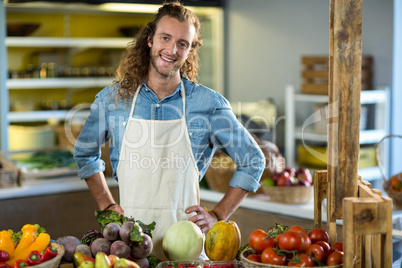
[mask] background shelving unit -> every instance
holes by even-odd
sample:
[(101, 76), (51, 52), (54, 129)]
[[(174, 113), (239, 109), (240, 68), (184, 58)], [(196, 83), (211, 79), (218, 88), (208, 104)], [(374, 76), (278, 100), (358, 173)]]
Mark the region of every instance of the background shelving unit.
[[(287, 162), (287, 166), (299, 166), (297, 152), (297, 147), (302, 144), (305, 147), (316, 144), (327, 144), (327, 134), (319, 131), (314, 128), (315, 124), (326, 124), (327, 120), (326, 116), (314, 109), (314, 104), (324, 105), (328, 104), (328, 95), (317, 95), (296, 93), (294, 86), (287, 86), (285, 93), (286, 94), (285, 113), (285, 155)], [(383, 89), (361, 91), (361, 105), (373, 105), (369, 110), (372, 127), (360, 130), (360, 144), (363, 146), (373, 146), (385, 136), (388, 134), (389, 110), (389, 88), (381, 88)], [(372, 182), (381, 178), (380, 170), (377, 166), (373, 166), (359, 169), (359, 174), (364, 179)], [(387, 154), (383, 151), (382, 156), (385, 163)]]
[[(56, 57), (61, 58), (64, 65), (71, 68), (86, 64), (90, 67), (116, 68), (121, 55), (129, 42), (133, 41), (133, 37), (122, 37), (118, 27), (139, 25), (143, 26), (152, 19), (160, 5), (140, 4), (124, 4), (120, 5), (106, 4), (95, 5), (79, 3), (44, 2), (8, 3), (0, 1), (0, 25), (4, 26), (0, 32), (0, 38), (3, 34), (5, 42), (0, 44), (0, 52), (4, 51), (5, 56), (0, 55), (0, 69), (5, 73), (10, 70), (26, 68), (34, 56), (37, 69), (41, 64), (38, 54), (52, 54), (49, 58)], [(70, 108), (83, 103), (91, 103), (96, 93), (104, 87), (111, 85), (114, 78), (107, 72), (102, 76), (96, 75), (82, 76), (72, 75), (68, 77), (61, 76), (42, 78), (17, 76), (11, 79), (6, 77), (0, 84), (0, 91), (2, 98), (0, 106), (1, 127), (0, 150), (8, 150), (8, 140), (7, 129), (9, 124), (36, 124), (45, 123), (50, 119), (61, 121), (65, 120)], [(223, 72), (223, 8), (218, 6), (196, 6), (190, 7), (199, 17), (202, 22), (204, 44), (200, 49), (200, 55), (201, 67), (199, 75), (199, 82), (222, 93), (224, 88)], [(41, 27), (31, 35), (21, 37), (7, 36), (3, 30), (8, 22), (24, 22), (27, 21), (41, 23)], [(42, 98), (61, 98), (69, 104), (67, 109), (44, 110), (39, 107), (38, 102)], [(10, 111), (11, 103), (17, 99), (23, 101), (36, 101), (36, 107), (21, 111)], [(109, 57), (110, 65), (99, 65), (103, 61), (102, 57)], [(79, 116), (86, 117), (86, 111), (80, 111)]]

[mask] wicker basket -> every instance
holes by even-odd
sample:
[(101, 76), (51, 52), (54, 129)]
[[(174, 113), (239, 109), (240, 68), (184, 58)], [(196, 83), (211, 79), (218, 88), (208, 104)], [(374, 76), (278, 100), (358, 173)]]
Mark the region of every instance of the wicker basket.
[(0, 163), (2, 167), (1, 169), (0, 167), (0, 188), (6, 188), (15, 187), (20, 185), (20, 176), (18, 168), (8, 159), (2, 154), (0, 152)]
[[(66, 148), (72, 151), (74, 149), (75, 143), (82, 129), (83, 125), (79, 124), (75, 124), (71, 125), (67, 124), (66, 125), (56, 126), (54, 128), (55, 132), (57, 133), (58, 145), (64, 148)], [(113, 175), (113, 170), (110, 161), (110, 151), (109, 147), (110, 145), (110, 141), (101, 147), (101, 158), (105, 163), (105, 170), (104, 172), (105, 176), (110, 177)]]
[(270, 197), (271, 201), (280, 203), (289, 204), (301, 204), (310, 202), (313, 198), (314, 192), (314, 186), (305, 187), (307, 186), (268, 186), (262, 185), (262, 188), (265, 194)]
[[(205, 178), (209, 188), (215, 191), (223, 193), (227, 192), (229, 188), (229, 183), (232, 177), (235, 170), (236, 170), (236, 166), (230, 157), (221, 151), (217, 150), (212, 160), (210, 165), (205, 174)], [(261, 180), (265, 178), (270, 177), (274, 173), (278, 173), (283, 171), (285, 167), (285, 160), (280, 153), (278, 148), (273, 143), (266, 141), (261, 140), (254, 136), (255, 139), (264, 153), (266, 160), (266, 167), (262, 175)], [(262, 194), (264, 193), (261, 187), (260, 187), (255, 194)]]
[(72, 150), (73, 150), (75, 143), (75, 142), (79, 135), (83, 126), (81, 125), (62, 125), (58, 126), (54, 126), (54, 129), (57, 134), (58, 144), (59, 146), (68, 148)]
[(65, 252), (65, 250), (63, 246), (57, 243), (53, 242), (50, 245), (56, 248), (58, 252), (57, 256), (52, 259), (35, 266), (31, 266), (29, 267), (42, 268), (58, 268), (62, 258)]
[(402, 136), (400, 135), (388, 135), (383, 138), (377, 143), (376, 148), (376, 155), (378, 166), (380, 169), (382, 177), (384, 182), (383, 187), (386, 192), (391, 199), (392, 197), (393, 203), (396, 207), (402, 208), (402, 192), (397, 192), (393, 191), (391, 184), (392, 179), (397, 178), (402, 181), (402, 173), (397, 174), (391, 177), (387, 180), (384, 173), (381, 163), (379, 154), (379, 146), (385, 139), (392, 138), (402, 138)]
[[(276, 265), (260, 263), (251, 261), (247, 259), (248, 256), (252, 254), (256, 254), (256, 253), (253, 249), (249, 249), (244, 251), (240, 254), (241, 262), (242, 262), (244, 267), (247, 268), (285, 268), (289, 266)], [(342, 268), (343, 266), (343, 264), (338, 264), (340, 265), (330, 266), (320, 266), (318, 267), (329, 268)]]

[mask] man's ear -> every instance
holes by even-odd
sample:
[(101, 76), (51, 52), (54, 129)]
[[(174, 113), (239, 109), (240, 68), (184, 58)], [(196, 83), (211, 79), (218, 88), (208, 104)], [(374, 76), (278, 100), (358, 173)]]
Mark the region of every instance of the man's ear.
[(151, 35), (148, 35), (147, 42), (148, 45), (151, 49), (152, 45), (152, 42)]

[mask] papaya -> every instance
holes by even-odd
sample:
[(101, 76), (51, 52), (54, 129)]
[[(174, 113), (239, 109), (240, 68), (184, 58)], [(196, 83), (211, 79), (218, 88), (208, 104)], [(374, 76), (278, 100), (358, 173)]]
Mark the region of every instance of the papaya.
[(205, 240), (205, 252), (209, 259), (213, 261), (227, 261), (234, 260), (237, 254), (240, 247), (241, 240), (241, 236), (240, 231), (236, 222), (228, 220), (221, 220), (214, 224), (207, 234)]

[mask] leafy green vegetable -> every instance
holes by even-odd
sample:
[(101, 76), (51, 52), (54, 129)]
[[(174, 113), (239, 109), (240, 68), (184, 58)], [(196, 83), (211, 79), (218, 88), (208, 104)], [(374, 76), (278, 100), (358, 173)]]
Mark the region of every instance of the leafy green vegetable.
[(138, 220), (135, 222), (138, 222), (142, 229), (143, 233), (149, 234), (148, 235), (152, 238), (152, 233), (151, 233), (155, 228), (156, 223), (153, 221), (151, 224), (147, 225)]
[(46, 169), (50, 169), (64, 167), (76, 167), (76, 163), (71, 152), (68, 150), (58, 150), (50, 152), (38, 152), (24, 159), (19, 160), (17, 164), (19, 168), (24, 168), (28, 170), (32, 170), (36, 169), (41, 170)]
[(130, 233), (130, 241), (135, 242), (141, 243), (143, 240), (143, 231), (138, 222), (135, 222), (133, 228)]
[(151, 255), (150, 253), (147, 257), (149, 264), (149, 268), (155, 268), (161, 261), (155, 257), (155, 255), (151, 253)]
[(80, 244), (85, 244), (89, 246), (91, 245), (94, 240), (98, 238), (102, 238), (103, 237), (102, 233), (96, 230), (90, 230), (86, 232), (80, 241), (82, 243)]
[(241, 261), (241, 257), (240, 257), (242, 252), (246, 250), (251, 248), (249, 244), (247, 244), (243, 245), (242, 247), (240, 247), (236, 256), (236, 260)]
[(95, 211), (95, 216), (98, 223), (101, 227), (101, 231), (102, 233), (104, 228), (107, 224), (111, 223), (115, 223), (121, 226), (123, 225), (127, 218), (125, 216), (118, 213), (112, 210), (101, 210), (99, 211)]

